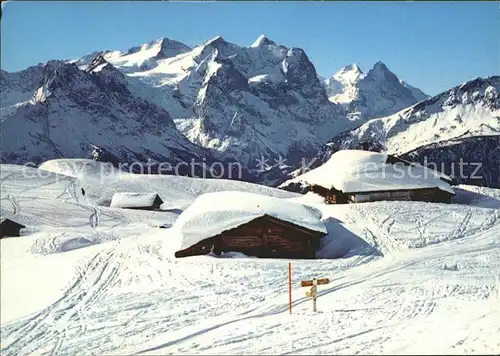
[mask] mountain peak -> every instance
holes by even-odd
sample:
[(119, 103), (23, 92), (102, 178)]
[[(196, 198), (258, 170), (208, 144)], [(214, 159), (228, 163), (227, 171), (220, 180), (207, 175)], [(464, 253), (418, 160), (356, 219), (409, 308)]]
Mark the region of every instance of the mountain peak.
[(158, 55), (161, 57), (165, 57), (167, 55), (171, 56), (172, 53), (179, 54), (190, 50), (190, 47), (180, 42), (179, 42), (166, 37), (147, 42), (141, 45), (130, 48), (125, 54), (128, 55), (147, 50), (154, 50), (159, 49)]
[(217, 36), (212, 39), (206, 42), (205, 46), (214, 45), (219, 45), (225, 43), (225, 41), (223, 37), (221, 36)]
[(335, 80), (340, 82), (345, 85), (350, 83), (350, 85), (355, 84), (358, 80), (364, 76), (364, 73), (356, 63), (354, 63), (346, 66), (336, 73), (333, 77)]
[(276, 43), (268, 38), (263, 34), (261, 34), (257, 39), (250, 47), (254, 47), (253, 48), (257, 47), (273, 45), (276, 45)]
[(339, 73), (354, 72), (360, 73), (361, 74), (363, 73), (359, 66), (355, 63), (353, 63), (346, 66), (339, 71)]
[(162, 59), (171, 57), (175, 57), (175, 56), (188, 51), (192, 48), (182, 43), (165, 37), (165, 38), (161, 39), (160, 44), (160, 48), (157, 55), (157, 59)]
[(379, 61), (374, 64), (374, 66), (369, 72), (367, 76), (374, 80), (378, 82), (381, 81), (385, 81), (390, 82), (397, 87), (398, 86), (404, 88), (397, 76), (391, 71), (388, 68), (383, 62)]
[(377, 61), (374, 65), (373, 70), (383, 72), (389, 71), (388, 67), (382, 62), (381, 61)]
[(94, 71), (99, 68), (102, 69), (106, 63), (107, 64), (108, 64), (107, 60), (104, 58), (102, 54), (97, 54), (85, 70), (88, 72), (90, 72)]

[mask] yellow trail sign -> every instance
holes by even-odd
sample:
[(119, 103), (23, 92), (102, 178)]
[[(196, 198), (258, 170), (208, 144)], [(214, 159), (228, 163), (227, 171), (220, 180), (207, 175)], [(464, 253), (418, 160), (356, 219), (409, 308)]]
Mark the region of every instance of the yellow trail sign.
[[(317, 285), (322, 285), (330, 283), (330, 280), (327, 278), (321, 278), (316, 280), (317, 281)], [(304, 281), (301, 281), (301, 287), (308, 287), (313, 286), (313, 280), (308, 280)]]

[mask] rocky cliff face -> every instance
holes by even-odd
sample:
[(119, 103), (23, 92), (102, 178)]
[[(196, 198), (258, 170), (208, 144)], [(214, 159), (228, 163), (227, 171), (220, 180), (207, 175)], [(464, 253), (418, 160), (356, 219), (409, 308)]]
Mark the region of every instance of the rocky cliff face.
[[(99, 54), (83, 71), (74, 64), (70, 64), (59, 61), (51, 61), (39, 68), (40, 79), (30, 99), (19, 105), (14, 112), (2, 116), (2, 153), (1, 162), (6, 163), (39, 163), (48, 159), (64, 157), (86, 157), (95, 152), (96, 147), (105, 151), (121, 163), (143, 162), (168, 162), (172, 165), (193, 159), (200, 162), (211, 153), (192, 143), (177, 130), (168, 112), (134, 96), (128, 87), (127, 77), (108, 62)], [(9, 80), (20, 79), (10, 74)]]
[(492, 136), (479, 136), (453, 139), (430, 144), (418, 148), (400, 156), (401, 158), (435, 168), (451, 177), (454, 177), (457, 184), (468, 184), (496, 188), (500, 188), (500, 135), (494, 135)]

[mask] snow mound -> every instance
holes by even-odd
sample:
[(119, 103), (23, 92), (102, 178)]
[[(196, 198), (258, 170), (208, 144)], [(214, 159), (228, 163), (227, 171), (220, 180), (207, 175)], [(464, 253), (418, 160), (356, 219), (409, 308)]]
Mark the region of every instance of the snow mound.
[(80, 177), (88, 175), (94, 175), (109, 176), (124, 173), (116, 168), (110, 163), (106, 162), (99, 162), (89, 159), (53, 159), (40, 164), (39, 169), (56, 173), (72, 177)]
[(223, 258), (256, 258), (254, 257), (248, 256), (243, 253), (234, 251), (230, 251), (228, 252), (222, 252), (220, 256), (214, 255), (214, 257)]
[(364, 236), (364, 230), (355, 226), (349, 226), (333, 218), (329, 218), (325, 221), (329, 234), (324, 237), (320, 240), (320, 246), (316, 254), (316, 259), (329, 259), (346, 258), (355, 255), (378, 255), (377, 250), (360, 236)]
[[(298, 196), (298, 194), (253, 183), (230, 179), (210, 179), (196, 178), (174, 175), (138, 174), (116, 169), (111, 164), (85, 159), (55, 159), (42, 163), (38, 169), (20, 166), (16, 165), (2, 165), (2, 171), (7, 166), (21, 173), (27, 170), (27, 177), (45, 176), (39, 171), (57, 173), (62, 180), (67, 180), (71, 177), (78, 177), (78, 181), (85, 190), (85, 196), (90, 204), (96, 204), (102, 206), (110, 206), (114, 193), (121, 192), (149, 193), (154, 192), (168, 200), (162, 205), (161, 210), (176, 209), (183, 209), (190, 205), (198, 195), (208, 192), (231, 190), (245, 191), (282, 198), (289, 198)], [(33, 185), (36, 181), (29, 181)], [(37, 196), (44, 194), (40, 192)]]
[(456, 195), (452, 201), (455, 204), (468, 205), (478, 207), (493, 209), (500, 209), (500, 189), (496, 189), (492, 188), (469, 185), (460, 185), (455, 187)]
[(86, 247), (93, 245), (93, 242), (88, 239), (84, 237), (76, 237), (65, 242), (61, 247), (61, 251), (64, 252)]
[(322, 214), (318, 209), (290, 201), (252, 193), (232, 191), (208, 193), (199, 196), (179, 217), (172, 228), (180, 238), (181, 250), (189, 247), (203, 240), (262, 216), (267, 215), (319, 232), (327, 233), (327, 229), (321, 219)]
[[(17, 210), (16, 205), (20, 199), (26, 200), (29, 199), (37, 199), (41, 197), (45, 199), (54, 199), (74, 203), (78, 203), (84, 200), (81, 190), (82, 186), (80, 180), (64, 175), (27, 166), (3, 164), (0, 167), (1, 191), (1, 198), (11, 200), (14, 210)], [(3, 204), (1, 208), (5, 208), (9, 204)]]
[(383, 191), (406, 189), (431, 188), (437, 188), (455, 195), (451, 186), (440, 178), (449, 178), (440, 173), (417, 164), (401, 161), (389, 163), (387, 154), (357, 150), (342, 150), (335, 153), (326, 163), (319, 167), (284, 183), (284, 184), (306, 182), (310, 184), (317, 184), (328, 188), (333, 187), (345, 193), (356, 192)]

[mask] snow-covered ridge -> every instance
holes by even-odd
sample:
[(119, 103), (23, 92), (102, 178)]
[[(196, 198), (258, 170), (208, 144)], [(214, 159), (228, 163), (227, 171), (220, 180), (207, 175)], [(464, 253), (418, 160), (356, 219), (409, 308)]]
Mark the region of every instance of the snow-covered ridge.
[(469, 81), (433, 97), (420, 102), (391, 116), (371, 120), (345, 135), (341, 139), (340, 148), (354, 147), (364, 142), (375, 142), (381, 144), (389, 153), (402, 154), (424, 145), (438, 141), (485, 135), (500, 135), (500, 76), (494, 76), (487, 78), (479, 78)]
[(207, 153), (202, 148), (193, 144), (178, 132), (168, 112), (133, 94), (126, 76), (98, 54), (84, 70), (80, 69), (74, 64), (57, 61), (50, 61), (39, 68), (39, 80), (33, 88), (32, 97), (16, 109), (2, 116), (2, 154), (0, 161), (21, 163), (32, 162), (37, 164), (47, 159), (63, 157), (88, 157), (92, 146), (102, 147), (115, 155), (122, 162), (143, 161), (144, 157), (159, 161), (173, 162), (183, 160), (189, 157), (199, 157)]
[(352, 64), (345, 67), (340, 70), (331, 77), (323, 81), (330, 100), (345, 107), (353, 118), (362, 118), (369, 119), (389, 115), (429, 97), (418, 89), (399, 79), (394, 73), (389, 70), (385, 64), (379, 61), (365, 74), (357, 64)]

